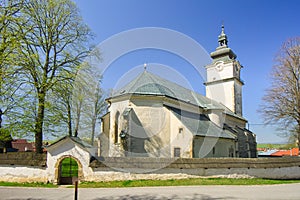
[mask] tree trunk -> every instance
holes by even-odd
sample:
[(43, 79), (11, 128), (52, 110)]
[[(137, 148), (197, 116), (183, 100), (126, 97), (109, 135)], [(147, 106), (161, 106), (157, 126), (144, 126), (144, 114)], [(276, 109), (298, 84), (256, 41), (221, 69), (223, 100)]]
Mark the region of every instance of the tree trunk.
[(75, 123), (75, 127), (74, 136), (77, 137), (78, 137), (78, 133), (80, 120), (81, 114), (82, 102), (81, 99), (77, 106), (76, 116), (77, 118)]
[(36, 153), (43, 153), (42, 145), (43, 139), (43, 124), (44, 120), (45, 104), (45, 95), (46, 97), (45, 91), (42, 91), (38, 93), (38, 111), (36, 120), (35, 131), (35, 143)]
[(93, 147), (94, 143), (95, 130), (96, 124), (96, 116), (93, 116), (92, 121), (92, 127), (91, 140), (91, 144)]
[(76, 117), (78, 117), (75, 124), (74, 137), (78, 137), (79, 121), (80, 121), (80, 114)]
[(293, 144), (296, 144), (299, 149), (300, 149), (300, 117), (298, 121), (297, 119), (297, 125), (296, 126), (293, 135), (294, 133), (293, 137), (294, 136), (295, 143)]
[(3, 113), (0, 107), (0, 129), (2, 126), (2, 117)]
[(71, 138), (72, 134), (72, 123), (71, 108), (69, 101), (67, 104), (68, 119), (68, 129), (69, 135)]

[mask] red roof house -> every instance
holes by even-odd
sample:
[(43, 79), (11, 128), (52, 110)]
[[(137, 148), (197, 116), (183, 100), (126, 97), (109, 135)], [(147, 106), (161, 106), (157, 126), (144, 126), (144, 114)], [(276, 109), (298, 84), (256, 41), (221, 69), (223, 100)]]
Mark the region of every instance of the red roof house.
[(33, 143), (26, 142), (28, 141), (25, 139), (17, 139), (15, 140), (14, 140), (10, 143), (12, 143), (12, 148), (18, 149), (19, 152), (33, 151), (34, 148)]
[(279, 150), (274, 153), (271, 154), (271, 156), (299, 156), (299, 148), (293, 148), (289, 150)]

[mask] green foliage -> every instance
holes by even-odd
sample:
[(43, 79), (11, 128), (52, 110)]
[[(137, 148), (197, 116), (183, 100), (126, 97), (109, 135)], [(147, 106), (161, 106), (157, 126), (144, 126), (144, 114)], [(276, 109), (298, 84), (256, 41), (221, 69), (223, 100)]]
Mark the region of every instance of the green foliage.
[[(61, 121), (53, 111), (56, 107), (55, 96), (56, 88), (69, 84), (69, 80), (75, 79), (80, 64), (90, 53), (90, 41), (92, 38), (92, 34), (89, 28), (83, 21), (75, 4), (70, 0), (43, 0), (39, 1), (31, 0), (13, 0), (4, 2), (8, 5), (1, 7), (0, 26), (0, 107), (5, 116), (5, 123), (17, 134), (22, 136), (26, 134), (34, 134), (36, 147), (37, 152), (43, 152), (41, 148), (44, 135), (54, 132), (66, 133)], [(9, 69), (14, 69), (9, 73)], [(61, 92), (69, 93), (65, 90)]]
[(285, 150), (297, 147), (298, 146), (293, 143), (288, 144), (290, 143), (286, 144), (257, 144), (257, 148), (260, 148), (273, 149)]
[[(77, 119), (78, 123), (77, 129), (81, 126), (83, 130), (88, 130), (88, 138), (94, 138), (96, 121), (99, 125), (99, 116), (103, 109), (104, 98), (101, 89), (90, 87), (91, 82), (100, 87), (100, 76), (93, 82), (87, 76), (84, 81), (79, 81), (80, 89), (86, 93), (80, 94), (86, 99), (81, 99), (79, 92), (74, 91), (74, 85), (79, 76), (79, 71), (88, 71), (88, 75), (93, 73), (89, 64), (84, 62), (87, 57), (100, 58), (98, 50), (91, 51), (93, 35), (89, 28), (84, 22), (75, 3), (70, 0), (16, 0), (0, 1), (0, 112), (0, 120), (0, 127), (4, 126), (8, 129), (17, 137), (35, 136), (36, 151), (41, 152), (43, 137), (51, 135), (59, 137), (66, 134), (72, 135)], [(84, 102), (79, 109), (75, 109), (78, 101)], [(82, 116), (86, 121), (80, 121), (80, 111), (83, 111)], [(90, 81), (90, 85), (85, 84)]]
[(9, 130), (2, 127), (1, 129), (0, 127), (0, 141), (7, 142), (7, 141), (11, 141), (12, 139), (11, 135)]

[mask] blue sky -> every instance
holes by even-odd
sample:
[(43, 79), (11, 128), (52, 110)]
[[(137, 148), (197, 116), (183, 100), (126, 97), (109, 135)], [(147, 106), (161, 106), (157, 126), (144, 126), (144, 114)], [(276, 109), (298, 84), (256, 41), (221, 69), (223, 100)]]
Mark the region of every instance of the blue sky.
[[(299, 36), (300, 30), (299, 21), (300, 0), (253, 0), (249, 1), (235, 0), (146, 0), (76, 0), (75, 2), (79, 8), (84, 20), (95, 34), (95, 44), (101, 43), (115, 34), (132, 29), (147, 27), (159, 27), (173, 30), (184, 34), (198, 42), (209, 53), (215, 50), (218, 45), (217, 38), (220, 33), (222, 23), (224, 23), (229, 42), (229, 47), (237, 54), (237, 58), (244, 67), (241, 75), (245, 84), (243, 88), (243, 109), (244, 117), (248, 119), (250, 130), (257, 134), (257, 142), (262, 143), (275, 143), (284, 142), (285, 139), (278, 137), (273, 126), (262, 126), (263, 121), (257, 111), (262, 103), (261, 99), (270, 84), (270, 70), (275, 63), (274, 58), (280, 47), (285, 40), (291, 37)], [(103, 86), (107, 88), (117, 87), (121, 79), (127, 80), (123, 75), (133, 70), (139, 71), (144, 63), (158, 63), (152, 67), (167, 66), (166, 68), (172, 68), (182, 76), (194, 90), (203, 93), (203, 80), (196, 72), (190, 64), (177, 56), (167, 52), (156, 50), (146, 49), (142, 51), (135, 51), (122, 56), (114, 62), (104, 74)]]

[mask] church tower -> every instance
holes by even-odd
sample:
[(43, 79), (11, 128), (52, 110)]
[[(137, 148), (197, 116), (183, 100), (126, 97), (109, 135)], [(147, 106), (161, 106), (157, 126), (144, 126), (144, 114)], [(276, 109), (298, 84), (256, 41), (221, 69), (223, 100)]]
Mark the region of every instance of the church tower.
[(211, 64), (206, 67), (207, 76), (206, 89), (206, 96), (211, 99), (223, 104), (237, 115), (242, 116), (242, 87), (244, 83), (240, 78), (240, 71), (242, 67), (238, 61), (236, 60), (236, 56), (232, 50), (228, 46), (228, 40), (226, 35), (224, 31), (224, 27), (222, 24), (222, 29), (221, 33), (218, 38), (219, 45), (214, 52), (213, 51), (210, 55), (213, 60)]

